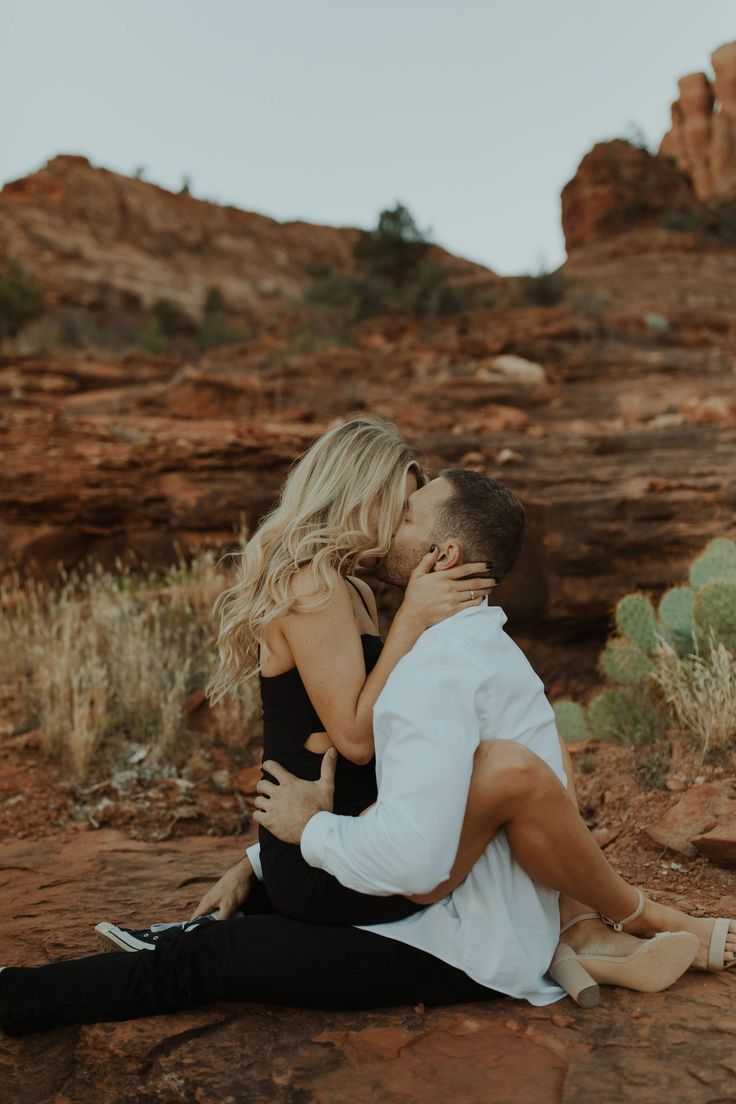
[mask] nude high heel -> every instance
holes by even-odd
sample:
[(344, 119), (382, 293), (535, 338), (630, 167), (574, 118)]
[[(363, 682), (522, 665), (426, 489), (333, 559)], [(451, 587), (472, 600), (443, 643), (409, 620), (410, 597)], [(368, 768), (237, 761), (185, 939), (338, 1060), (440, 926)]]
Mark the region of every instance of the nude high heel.
[[(731, 920), (724, 918), (715, 918), (713, 925), (709, 945), (705, 971), (711, 973), (727, 970), (736, 964), (736, 960), (727, 964), (725, 960), (725, 948), (730, 928)], [(616, 931), (621, 932), (625, 930), (625, 925), (637, 918), (643, 911), (646, 899), (641, 889), (636, 888), (639, 898), (637, 909), (623, 921), (616, 922), (600, 914), (600, 919)], [(671, 935), (688, 933), (663, 933)], [(588, 918), (597, 914), (588, 914)]]
[(567, 944), (560, 942), (556, 949), (548, 972), (550, 976), (580, 1007), (591, 1008), (599, 1006), (601, 1001), (601, 997), (599, 985), (582, 964), (575, 951)]
[[(599, 984), (615, 985), (641, 992), (659, 992), (669, 987), (690, 967), (698, 951), (699, 943), (696, 936), (683, 932), (663, 932), (650, 939), (641, 939), (641, 946), (628, 955), (591, 954), (579, 954), (561, 940), (558, 946), (549, 971), (551, 977), (582, 1007), (595, 1007), (600, 1001)], [(574, 925), (588, 919), (602, 919), (617, 931), (623, 931), (624, 925), (639, 916), (644, 906), (644, 897), (640, 890), (638, 910), (624, 921), (614, 922), (593, 912), (578, 915), (565, 924), (560, 931), (561, 936)]]

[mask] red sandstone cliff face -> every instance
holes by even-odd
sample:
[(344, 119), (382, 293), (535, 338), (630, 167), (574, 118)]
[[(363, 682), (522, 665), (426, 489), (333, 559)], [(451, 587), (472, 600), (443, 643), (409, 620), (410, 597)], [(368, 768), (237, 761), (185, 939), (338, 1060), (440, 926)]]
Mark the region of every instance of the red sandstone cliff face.
[(573, 179), (562, 190), (562, 223), (568, 253), (586, 242), (605, 239), (637, 229), (656, 226), (663, 212), (691, 208), (696, 198), (690, 180), (668, 157), (656, 156), (621, 139), (596, 144), (581, 162)]
[[(736, 429), (736, 250), (656, 227), (660, 212), (695, 202), (689, 178), (668, 160), (619, 141), (595, 146), (563, 193), (563, 218), (571, 255), (561, 274), (567, 288), (560, 306), (493, 308), (422, 324), (395, 317), (355, 327), (350, 343), (300, 351), (284, 321), (268, 325), (248, 341), (183, 358), (170, 356), (59, 353), (47, 356), (6, 356), (0, 363), (0, 443), (4, 477), (0, 484), (0, 569), (68, 567), (89, 554), (111, 565), (119, 554), (161, 564), (173, 557), (175, 546), (230, 545), (242, 519), (254, 525), (272, 502), (289, 464), (330, 421), (364, 409), (386, 414), (427, 450), (432, 466), (464, 463), (509, 481), (525, 498), (533, 525), (525, 560), (499, 598), (511, 613), (513, 630), (527, 635), (544, 673), (574, 692), (576, 676), (556, 645), (593, 638), (580, 667), (584, 685), (614, 600), (637, 586), (659, 590), (685, 576), (687, 562), (713, 534), (734, 532)], [(232, 304), (271, 308), (307, 282), (311, 263), (350, 266), (354, 231), (276, 223), (260, 216), (217, 207), (93, 168), (83, 159), (57, 158), (42, 171), (0, 193), (0, 244), (42, 282), (51, 300), (94, 307), (111, 288), (143, 305), (164, 294), (195, 317), (207, 287), (217, 286)], [(505, 282), (478, 267), (449, 259), (460, 279)]]
[(709, 214), (736, 198), (736, 41), (719, 47), (711, 56), (714, 79), (701, 72), (686, 75), (678, 81), (679, 97), (672, 105), (672, 126), (662, 139), (657, 156), (621, 140), (599, 143), (583, 158), (574, 176), (562, 191), (562, 221), (568, 253), (586, 244), (666, 224), (673, 219), (700, 229), (709, 227)]
[[(246, 315), (271, 316), (305, 289), (314, 265), (350, 271), (357, 230), (298, 222), (282, 223), (255, 213), (213, 204), (92, 166), (85, 157), (59, 156), (31, 176), (5, 185), (0, 194), (0, 258), (16, 259), (44, 290), (49, 306), (70, 305), (87, 308), (106, 306), (145, 308), (165, 297), (194, 323), (201, 318), (208, 290), (218, 288), (228, 310)], [(495, 282), (492, 274), (479, 265), (456, 258), (434, 246), (434, 252), (458, 282)]]

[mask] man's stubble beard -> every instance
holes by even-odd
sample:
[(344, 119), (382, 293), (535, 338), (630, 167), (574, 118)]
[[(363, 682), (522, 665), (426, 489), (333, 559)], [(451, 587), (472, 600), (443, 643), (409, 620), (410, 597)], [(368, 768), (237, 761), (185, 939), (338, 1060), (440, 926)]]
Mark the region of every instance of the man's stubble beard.
[(408, 585), (411, 575), (423, 558), (424, 550), (418, 546), (410, 549), (391, 547), (385, 557), (376, 564), (371, 574), (380, 581), (399, 588), (405, 590)]

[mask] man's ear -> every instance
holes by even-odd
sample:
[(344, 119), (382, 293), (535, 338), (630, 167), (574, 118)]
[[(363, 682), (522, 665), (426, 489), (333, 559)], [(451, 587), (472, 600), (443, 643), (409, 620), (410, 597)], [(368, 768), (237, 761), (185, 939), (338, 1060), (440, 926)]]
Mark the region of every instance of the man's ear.
[(440, 553), (435, 563), (433, 570), (438, 571), (448, 570), (461, 564), (464, 562), (462, 548), (458, 541), (451, 540), (439, 545)]

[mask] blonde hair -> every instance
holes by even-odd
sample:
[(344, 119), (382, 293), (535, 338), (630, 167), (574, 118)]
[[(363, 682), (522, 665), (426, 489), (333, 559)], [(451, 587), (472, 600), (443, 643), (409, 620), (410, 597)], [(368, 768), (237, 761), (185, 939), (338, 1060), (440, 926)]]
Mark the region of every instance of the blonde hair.
[[(237, 581), (217, 598), (212, 610), (220, 625), (217, 641), (218, 659), (206, 691), (212, 705), (260, 670), (259, 650), (267, 624), (291, 611), (314, 611), (329, 603), (337, 585), (336, 573), (351, 574), (369, 557), (385, 557), (405, 506), (406, 475), (413, 470), (420, 484), (426, 480), (418, 453), (402, 439), (394, 425), (372, 416), (350, 420), (326, 432), (299, 458), (287, 476), (277, 507), (265, 517), (240, 554)], [(297, 598), (292, 589), (293, 576), (306, 564), (312, 564), (316, 587), (312, 595)]]

